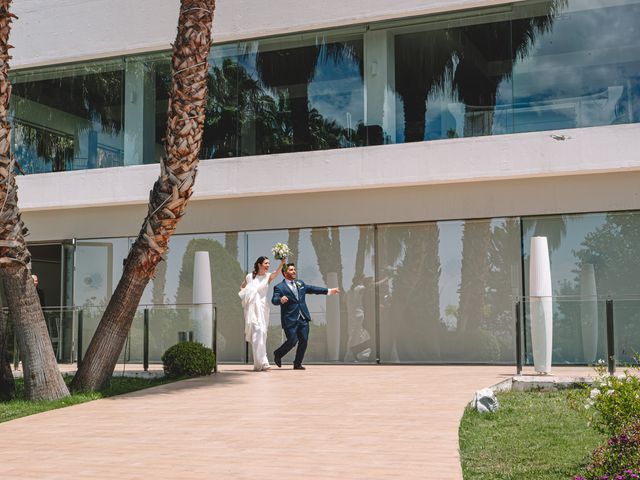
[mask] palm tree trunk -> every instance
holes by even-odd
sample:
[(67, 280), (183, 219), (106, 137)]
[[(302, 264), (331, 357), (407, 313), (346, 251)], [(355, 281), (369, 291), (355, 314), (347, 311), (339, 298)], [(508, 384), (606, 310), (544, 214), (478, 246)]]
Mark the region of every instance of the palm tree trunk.
[(11, 368), (11, 361), (8, 348), (9, 342), (13, 340), (10, 332), (8, 316), (3, 309), (0, 313), (0, 401), (11, 400), (15, 394), (15, 384)]
[(427, 92), (418, 92), (403, 99), (404, 107), (405, 135), (405, 142), (409, 142), (424, 141), (426, 122), (426, 116), (427, 108), (426, 104), (427, 100)]
[(460, 332), (477, 332), (484, 320), (484, 305), (489, 273), (489, 249), (491, 237), (491, 225), (489, 221), (468, 221), (464, 223), (462, 238), (462, 255), (459, 309), (457, 329)]
[(9, 46), (8, 41), (13, 15), (8, 11), (12, 0), (0, 0), (0, 206), (0, 277), (3, 281), (8, 308), (13, 319), (15, 331), (22, 355), (26, 398), (32, 400), (52, 400), (68, 396), (69, 392), (58, 369), (53, 349), (46, 326), (42, 310), (30, 272), (30, 256), (24, 238), (27, 230), (22, 221), (18, 206), (17, 187), (14, 174), (15, 162), (10, 150), (10, 138), (11, 126), (7, 120), (11, 87), (8, 77)]
[(142, 294), (168, 247), (168, 242), (185, 210), (191, 194), (196, 175), (204, 123), (208, 73), (208, 57), (211, 45), (211, 30), (216, 0), (181, 0), (177, 37), (173, 47), (172, 65), (173, 79), (170, 96), (165, 149), (165, 154), (161, 161), (161, 173), (150, 194), (149, 211), (137, 239), (128, 256), (122, 277), (109, 303), (101, 321), (90, 343), (82, 363), (72, 383), (73, 390), (95, 390), (107, 385), (125, 341)]
[(231, 257), (238, 260), (239, 249), (238, 244), (238, 232), (225, 233), (225, 248)]
[(297, 263), (299, 254), (299, 249), (300, 229), (288, 229), (288, 242), (287, 244), (291, 250), (291, 254), (287, 261), (293, 263)]
[(291, 123), (293, 132), (293, 151), (308, 151), (312, 149), (309, 121), (309, 112), (308, 83), (302, 87), (304, 90), (303, 95), (290, 97), (291, 119)]

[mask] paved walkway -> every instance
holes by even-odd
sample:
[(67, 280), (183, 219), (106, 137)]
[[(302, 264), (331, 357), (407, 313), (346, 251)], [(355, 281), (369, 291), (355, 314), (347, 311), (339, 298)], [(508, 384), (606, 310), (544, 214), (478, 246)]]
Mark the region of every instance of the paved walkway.
[(226, 366), (210, 377), (185, 381), (23, 418), (0, 425), (0, 479), (7, 479), (261, 479), (461, 479), (457, 433), (460, 416), (475, 390), (494, 384), (514, 374), (514, 367), (456, 366), (310, 366), (306, 371), (293, 371), (290, 366), (268, 372), (253, 373), (248, 366)]

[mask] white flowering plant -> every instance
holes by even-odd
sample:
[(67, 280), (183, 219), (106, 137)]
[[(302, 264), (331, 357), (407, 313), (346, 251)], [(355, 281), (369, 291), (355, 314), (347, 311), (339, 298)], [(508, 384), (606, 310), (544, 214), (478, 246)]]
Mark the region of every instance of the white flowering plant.
[(291, 255), (291, 251), (287, 245), (283, 243), (276, 243), (272, 249), (272, 255), (273, 253), (275, 259), (280, 260), (285, 259)]
[(617, 435), (625, 428), (640, 421), (640, 370), (637, 364), (626, 369), (623, 375), (609, 375), (604, 362), (595, 367), (598, 374), (592, 385), (576, 391), (570, 398), (571, 406), (587, 418), (591, 426), (601, 433), (612, 435)]

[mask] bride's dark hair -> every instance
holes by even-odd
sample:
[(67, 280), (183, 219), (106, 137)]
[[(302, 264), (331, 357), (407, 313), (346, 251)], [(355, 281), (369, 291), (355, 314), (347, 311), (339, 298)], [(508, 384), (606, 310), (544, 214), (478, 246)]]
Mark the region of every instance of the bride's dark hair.
[(257, 275), (259, 270), (259, 266), (266, 260), (268, 260), (268, 257), (264, 256), (260, 256), (256, 261), (254, 264), (252, 275), (254, 279)]

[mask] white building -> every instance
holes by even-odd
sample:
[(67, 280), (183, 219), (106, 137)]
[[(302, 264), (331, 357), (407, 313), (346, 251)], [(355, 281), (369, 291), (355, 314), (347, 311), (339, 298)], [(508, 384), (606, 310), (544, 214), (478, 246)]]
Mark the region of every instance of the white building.
[[(192, 201), (165, 262), (143, 298), (150, 311), (152, 359), (177, 340), (179, 332), (189, 331), (190, 306), (192, 293), (194, 251), (210, 251), (214, 297), (219, 313), (219, 354), (222, 361), (246, 361), (241, 312), (236, 292), (245, 272), (278, 241), (289, 242), (302, 279), (311, 284), (338, 284), (344, 292), (338, 305), (323, 297), (313, 299), (314, 321), (307, 358), (312, 361), (508, 363), (515, 359), (513, 298), (527, 294), (527, 250), (533, 234), (549, 237), (555, 296), (555, 363), (589, 363), (580, 314), (581, 272), (594, 268), (597, 293), (626, 299), (616, 304), (617, 351), (627, 353), (640, 346), (640, 317), (634, 299), (640, 288), (640, 0), (503, 1), (499, 0), (412, 0), (382, 1), (218, 0), (214, 23), (214, 46), (210, 58), (211, 81), (203, 157)], [(175, 38), (178, 0), (32, 0), (15, 2), (13, 81), (14, 149), (26, 176), (19, 178), (20, 200), (34, 259), (48, 305), (82, 308), (84, 348), (120, 275), (124, 257), (144, 218), (148, 193), (158, 174), (166, 114), (170, 43)], [(78, 347), (77, 316), (54, 314), (52, 323), (60, 359), (71, 360)], [(134, 321), (129, 358), (140, 357), (141, 319)], [(279, 317), (274, 309), (270, 343), (280, 343)], [(605, 356), (604, 334), (594, 340), (599, 355)]]

